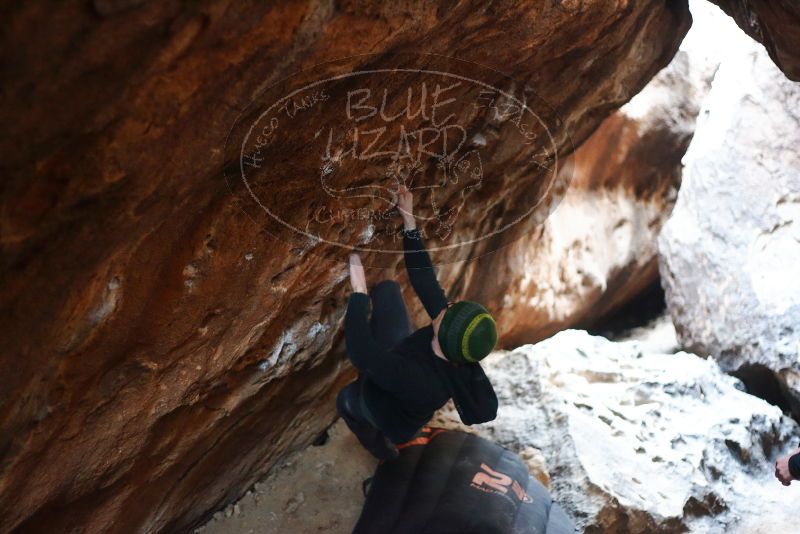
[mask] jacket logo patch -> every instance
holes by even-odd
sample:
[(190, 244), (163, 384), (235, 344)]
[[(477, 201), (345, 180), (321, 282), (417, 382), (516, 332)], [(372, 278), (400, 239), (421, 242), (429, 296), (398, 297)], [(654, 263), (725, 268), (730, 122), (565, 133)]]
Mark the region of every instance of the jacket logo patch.
[(497, 493), (504, 496), (508, 495), (510, 489), (512, 493), (520, 501), (524, 503), (531, 503), (532, 499), (517, 481), (512, 479), (510, 476), (494, 470), (482, 462), (481, 470), (476, 473), (473, 478), (470, 485), (474, 488), (490, 493)]

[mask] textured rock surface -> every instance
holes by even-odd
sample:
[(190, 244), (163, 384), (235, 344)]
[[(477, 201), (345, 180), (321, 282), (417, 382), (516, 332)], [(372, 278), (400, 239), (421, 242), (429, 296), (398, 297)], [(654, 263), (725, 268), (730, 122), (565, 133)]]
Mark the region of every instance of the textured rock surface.
[(729, 14), (747, 34), (764, 44), (770, 56), (789, 78), (800, 82), (800, 4), (792, 0), (711, 0)]
[[(741, 391), (741, 382), (723, 373), (714, 361), (687, 353), (663, 354), (648, 352), (648, 344), (635, 341), (615, 342), (569, 329), (535, 345), (527, 345), (510, 352), (493, 354), (485, 366), (501, 401), (497, 420), (480, 427), (478, 432), (518, 451), (530, 446), (543, 450), (552, 479), (551, 489), (586, 532), (787, 532), (795, 529), (797, 487), (784, 488), (774, 477), (774, 459), (795, 447), (800, 435), (797, 424), (774, 406)], [(458, 417), (451, 409), (439, 414), (440, 421)]]
[[(673, 55), (689, 23), (685, 3), (664, 0), (626, 1), (460, 3), (338, 3), (122, 2), (96, 1), (92, 4), (22, 3), (3, 10), (4, 79), (0, 112), (0, 150), (3, 179), (0, 220), (2, 230), (0, 416), (0, 530), (142, 532), (182, 530), (239, 495), (289, 451), (309, 442), (333, 419), (333, 393), (348, 377), (336, 347), (343, 306), (345, 267), (309, 245), (274, 240), (243, 214), (223, 179), (225, 137), (236, 117), (265, 85), (325, 61), (356, 54), (422, 50), (497, 67), (544, 98), (562, 121), (560, 130), (579, 144), (607, 114), (632, 97)], [(467, 237), (503, 222), (503, 204), (526, 200), (526, 180), (511, 174), (480, 194), (497, 202), (500, 217), (476, 209), (468, 213), (458, 231)], [(276, 186), (275, 199), (296, 200), (296, 191)]]
[(682, 346), (700, 355), (713, 354), (725, 370), (737, 372), (753, 392), (779, 402), (778, 383), (789, 396), (794, 413), (800, 416), (800, 360), (800, 280), (796, 274), (800, 258), (800, 118), (800, 85), (786, 79), (757, 44), (752, 44), (747, 52), (720, 67), (693, 141), (687, 154), (683, 184), (674, 211), (659, 239), (662, 281), (665, 288), (668, 306)]
[[(539, 340), (574, 324), (590, 326), (658, 282), (656, 238), (672, 207), (681, 178), (681, 160), (693, 135), (696, 118), (713, 76), (732, 33), (742, 34), (726, 15), (707, 2), (690, 3), (694, 23), (674, 60), (628, 103), (604, 121), (568, 161), (564, 171), (573, 174), (569, 190), (549, 219), (532, 233), (470, 264), (464, 273), (457, 271), (451, 278), (472, 299), (486, 303), (492, 310), (500, 310), (501, 343), (508, 348)], [(707, 36), (712, 33), (719, 37), (719, 43), (709, 43)]]

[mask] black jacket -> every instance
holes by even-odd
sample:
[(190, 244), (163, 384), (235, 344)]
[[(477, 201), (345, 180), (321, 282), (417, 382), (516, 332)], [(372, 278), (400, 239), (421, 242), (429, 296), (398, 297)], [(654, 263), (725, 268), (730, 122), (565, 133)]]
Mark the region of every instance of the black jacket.
[[(391, 350), (385, 350), (377, 344), (370, 333), (369, 320), (369, 298), (367, 294), (357, 292), (350, 295), (345, 320), (345, 331), (347, 351), (352, 362), (365, 376), (364, 399), (373, 418), (385, 435), (396, 444), (407, 441), (430, 420), (434, 412), (452, 398), (463, 423), (468, 425), (490, 421), (496, 417), (498, 402), (491, 384), (478, 363), (455, 365), (436, 356), (432, 349), (433, 329), (432, 323), (417, 330)], [(431, 319), (435, 318), (448, 302), (446, 297), (436, 278), (436, 273), (418, 230), (410, 230), (403, 233), (405, 263), (411, 283)]]

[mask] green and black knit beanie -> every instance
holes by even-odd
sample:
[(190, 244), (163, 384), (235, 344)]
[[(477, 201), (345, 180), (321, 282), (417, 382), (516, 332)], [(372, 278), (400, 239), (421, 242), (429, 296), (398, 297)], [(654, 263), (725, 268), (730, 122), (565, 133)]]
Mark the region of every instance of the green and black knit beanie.
[(473, 301), (460, 301), (448, 308), (440, 324), (438, 335), (438, 340), (443, 352), (449, 361), (456, 363), (471, 363), (480, 361), (492, 351), (497, 341), (496, 323), (485, 307)]

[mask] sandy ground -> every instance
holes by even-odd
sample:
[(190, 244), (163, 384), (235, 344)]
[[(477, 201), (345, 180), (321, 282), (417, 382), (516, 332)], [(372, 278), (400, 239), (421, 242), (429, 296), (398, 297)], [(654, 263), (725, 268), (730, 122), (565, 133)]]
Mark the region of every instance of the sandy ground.
[(329, 430), (329, 440), (323, 445), (309, 447), (294, 454), (275, 472), (260, 482), (238, 502), (217, 513), (211, 521), (195, 531), (202, 534), (327, 533), (334, 534), (351, 533), (363, 506), (362, 482), (373, 474), (377, 463), (360, 445), (340, 419)]

